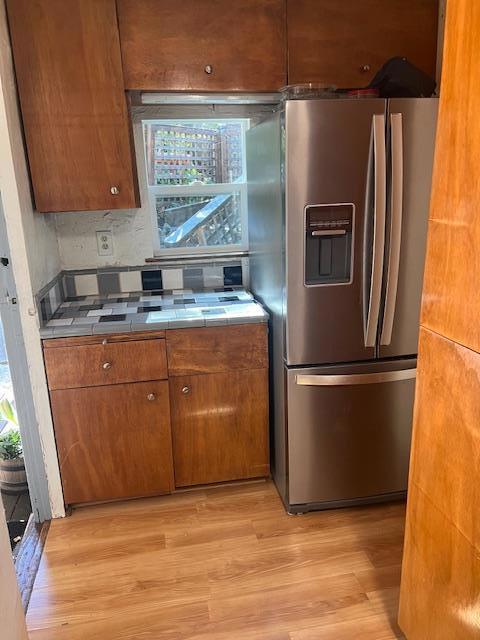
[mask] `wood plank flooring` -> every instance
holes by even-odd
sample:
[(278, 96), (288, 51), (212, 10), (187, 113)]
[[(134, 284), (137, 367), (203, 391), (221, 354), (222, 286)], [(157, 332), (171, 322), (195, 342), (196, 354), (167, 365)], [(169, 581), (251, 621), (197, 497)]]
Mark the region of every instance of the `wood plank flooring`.
[(396, 504), (321, 512), (300, 516), (287, 516), (272, 483), (265, 482), (178, 493), (174, 495), (77, 509), (70, 518), (52, 522), (27, 613), (30, 640), (387, 640), (403, 638), (396, 624), (405, 506)]

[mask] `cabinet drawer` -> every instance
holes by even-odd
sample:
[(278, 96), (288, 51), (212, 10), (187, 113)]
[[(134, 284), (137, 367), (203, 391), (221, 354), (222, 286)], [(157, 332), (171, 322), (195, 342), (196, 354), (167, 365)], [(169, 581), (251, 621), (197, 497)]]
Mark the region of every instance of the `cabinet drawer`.
[(173, 491), (173, 472), (168, 381), (155, 381), (141, 383), (77, 389), (64, 389), (51, 392), (51, 400), (60, 469), (66, 504), (163, 494)]
[(167, 378), (167, 372), (165, 340), (161, 339), (110, 343), (103, 343), (78, 346), (53, 347), (44, 350), (45, 361), (48, 381), (50, 390), (156, 380)]
[(167, 330), (167, 345), (169, 376), (175, 376), (241, 370), (262, 369), (268, 367), (267, 324), (246, 324), (206, 328)]

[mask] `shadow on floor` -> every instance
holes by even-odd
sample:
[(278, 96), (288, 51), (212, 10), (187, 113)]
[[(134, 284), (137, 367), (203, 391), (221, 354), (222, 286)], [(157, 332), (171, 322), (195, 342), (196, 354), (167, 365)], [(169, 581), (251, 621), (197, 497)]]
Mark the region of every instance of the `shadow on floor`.
[(17, 495), (8, 494), (1, 491), (1, 495), (9, 532), (11, 547), (13, 551), (15, 547), (20, 541), (24, 533), (30, 515), (32, 511), (29, 494), (28, 492)]

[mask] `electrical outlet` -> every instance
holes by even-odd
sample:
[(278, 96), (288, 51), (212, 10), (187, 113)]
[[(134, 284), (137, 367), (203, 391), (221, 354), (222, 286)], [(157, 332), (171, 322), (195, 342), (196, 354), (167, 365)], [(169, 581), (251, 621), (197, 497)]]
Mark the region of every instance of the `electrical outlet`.
[(97, 247), (97, 251), (99, 256), (109, 256), (113, 255), (113, 237), (111, 231), (96, 231)]

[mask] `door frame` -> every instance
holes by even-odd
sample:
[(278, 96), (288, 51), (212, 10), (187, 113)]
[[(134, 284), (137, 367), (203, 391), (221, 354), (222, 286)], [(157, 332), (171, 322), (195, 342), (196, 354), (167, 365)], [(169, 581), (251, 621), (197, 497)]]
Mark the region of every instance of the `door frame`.
[(27, 356), (23, 334), (11, 255), (9, 247), (7, 231), (1, 192), (0, 195), (0, 255), (8, 259), (8, 265), (4, 266), (0, 264), (3, 274), (0, 280), (0, 314), (3, 326), (6, 347), (22, 441), (30, 498), (35, 521), (40, 522), (51, 519), (52, 515), (47, 475), (43, 455), (39, 455), (43, 450), (35, 408)]

